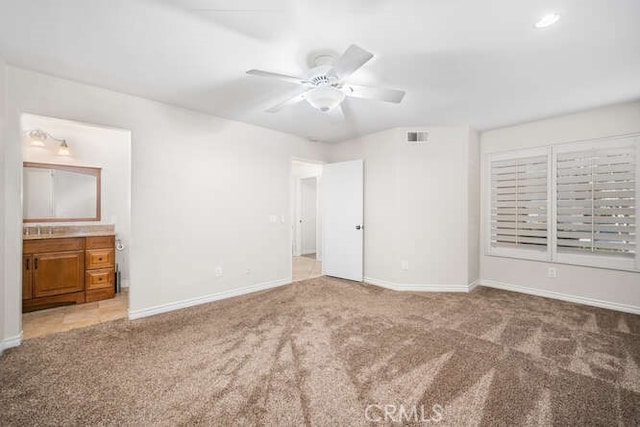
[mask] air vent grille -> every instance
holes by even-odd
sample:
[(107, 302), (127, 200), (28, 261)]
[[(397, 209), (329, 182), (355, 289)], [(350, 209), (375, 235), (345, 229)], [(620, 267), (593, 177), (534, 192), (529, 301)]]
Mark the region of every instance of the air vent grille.
[(428, 142), (428, 132), (420, 131), (410, 131), (406, 133), (406, 142), (410, 144), (423, 144)]

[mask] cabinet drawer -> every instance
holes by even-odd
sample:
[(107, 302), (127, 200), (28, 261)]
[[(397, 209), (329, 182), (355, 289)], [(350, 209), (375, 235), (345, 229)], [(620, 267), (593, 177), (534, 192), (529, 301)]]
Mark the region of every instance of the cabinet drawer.
[(25, 240), (23, 243), (23, 253), (28, 254), (52, 252), (57, 252), (83, 250), (84, 248), (85, 238), (62, 238), (60, 239)]
[(85, 291), (85, 298), (86, 302), (90, 302), (108, 299), (115, 297), (115, 291), (113, 287), (109, 288), (89, 290)]
[(87, 270), (85, 276), (85, 290), (107, 288), (114, 288), (114, 269), (112, 268), (107, 269)]
[(115, 244), (115, 236), (96, 236), (92, 237), (86, 237), (86, 249), (110, 249), (114, 248)]
[(86, 255), (85, 259), (86, 263), (86, 270), (92, 269), (114, 267), (115, 263), (115, 253), (114, 249), (91, 249), (86, 251)]

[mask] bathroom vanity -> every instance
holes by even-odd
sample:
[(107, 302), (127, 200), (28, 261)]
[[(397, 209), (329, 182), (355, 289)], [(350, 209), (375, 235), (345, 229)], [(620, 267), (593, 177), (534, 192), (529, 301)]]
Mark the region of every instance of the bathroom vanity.
[(22, 287), (23, 311), (30, 311), (62, 304), (91, 302), (115, 297), (115, 235), (106, 231), (70, 231), (52, 233), (24, 235), (23, 244), (23, 264)]
[[(115, 239), (114, 226), (99, 224), (101, 217), (101, 168), (25, 162), (23, 170), (23, 220), (25, 224), (23, 238), (22, 292), (23, 312), (65, 304), (91, 302), (111, 298), (115, 296)], [(56, 225), (61, 222), (74, 223), (88, 222), (86, 225)]]

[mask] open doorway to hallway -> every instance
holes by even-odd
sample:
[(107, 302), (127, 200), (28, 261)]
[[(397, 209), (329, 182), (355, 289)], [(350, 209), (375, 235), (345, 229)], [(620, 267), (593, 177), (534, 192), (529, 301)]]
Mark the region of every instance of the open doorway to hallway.
[(292, 222), (292, 282), (308, 279), (322, 275), (322, 252), (321, 229), (322, 225), (320, 192), (322, 171), (322, 164), (293, 159), (292, 164), (291, 184), (292, 190), (292, 210), (291, 214)]

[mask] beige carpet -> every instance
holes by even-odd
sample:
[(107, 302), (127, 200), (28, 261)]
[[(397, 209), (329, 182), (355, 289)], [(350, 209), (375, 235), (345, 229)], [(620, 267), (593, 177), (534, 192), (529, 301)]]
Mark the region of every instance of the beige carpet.
[[(481, 288), (470, 294), (400, 293), (329, 278), (318, 278), (276, 289), (135, 321), (121, 320), (24, 342), (21, 347), (7, 351), (0, 360), (0, 426), (17, 425), (376, 425), (387, 413), (388, 421), (429, 419), (442, 425), (637, 425), (640, 421), (640, 317), (611, 311), (496, 290)], [(401, 404), (406, 418), (397, 419)]]

